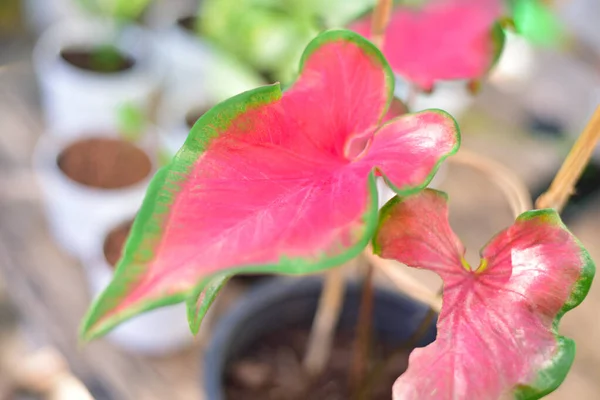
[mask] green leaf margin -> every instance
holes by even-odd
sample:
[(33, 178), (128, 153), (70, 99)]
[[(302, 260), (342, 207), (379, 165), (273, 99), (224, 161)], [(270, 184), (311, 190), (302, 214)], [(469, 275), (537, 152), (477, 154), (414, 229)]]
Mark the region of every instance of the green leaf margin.
[(530, 385), (520, 385), (515, 388), (514, 397), (519, 400), (537, 400), (556, 390), (562, 383), (566, 377), (574, 360), (576, 349), (575, 342), (571, 339), (558, 334), (559, 323), (565, 313), (579, 305), (586, 297), (590, 289), (595, 273), (595, 265), (589, 253), (582, 244), (570, 231), (562, 221), (558, 213), (553, 209), (539, 209), (525, 212), (518, 217), (516, 221), (527, 221), (538, 218), (543, 222), (554, 225), (568, 233), (580, 249), (580, 257), (583, 267), (579, 278), (574, 284), (570, 296), (553, 321), (553, 333), (558, 343), (556, 353), (548, 367), (537, 372), (535, 380)]
[(460, 128), (457, 121), (448, 113), (440, 109), (429, 109), (418, 112), (406, 114), (392, 119), (385, 123), (380, 129), (406, 116), (411, 115), (416, 115), (426, 113), (436, 113), (442, 116), (453, 124), (456, 135), (456, 140), (455, 144), (450, 151), (442, 156), (434, 166), (433, 170), (425, 179), (422, 183), (416, 186), (408, 186), (400, 188), (396, 187), (385, 175), (383, 171), (379, 170), (386, 184), (397, 194), (405, 197), (419, 192), (428, 186), (441, 166), (442, 162), (446, 160), (449, 157), (457, 153), (461, 144), (461, 139)]

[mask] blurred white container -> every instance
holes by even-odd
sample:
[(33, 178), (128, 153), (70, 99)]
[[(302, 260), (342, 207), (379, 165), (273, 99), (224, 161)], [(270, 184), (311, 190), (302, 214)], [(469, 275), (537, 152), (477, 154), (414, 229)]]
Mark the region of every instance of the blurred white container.
[[(192, 105), (212, 99), (221, 101), (244, 91), (263, 85), (264, 81), (258, 74), (231, 56), (221, 51), (182, 25), (186, 18), (178, 18), (158, 35), (158, 40), (160, 51), (168, 72), (162, 107), (171, 110), (178, 107), (182, 104)], [(162, 110), (163, 120), (168, 111)]]
[(471, 105), (475, 98), (468, 90), (468, 81), (463, 80), (441, 81), (436, 82), (432, 93), (428, 93), (418, 92), (416, 95), (410, 94), (410, 86), (408, 82), (401, 77), (396, 76), (395, 96), (407, 103), (412, 113), (432, 108), (441, 109), (449, 113), (458, 120)]
[[(125, 322), (117, 327), (107, 335), (107, 339), (124, 349), (133, 352), (151, 355), (162, 355), (179, 350), (192, 343), (193, 339), (187, 320), (185, 304), (178, 304), (161, 308), (139, 315)], [(95, 297), (99, 295), (112, 279), (113, 273), (113, 268), (106, 259), (104, 248), (106, 239), (112, 230), (118, 228), (121, 224), (128, 223), (134, 216), (132, 212), (127, 218), (123, 219), (103, 232), (100, 241), (96, 243), (94, 250), (84, 262), (86, 275), (91, 294)], [(203, 325), (203, 331), (209, 324), (208, 318)]]
[[(36, 45), (33, 56), (36, 73), (40, 86), (42, 104), (48, 128), (65, 133), (76, 133), (78, 127), (100, 124), (117, 124), (119, 117), (119, 110), (124, 106), (134, 107), (144, 113), (149, 113), (157, 92), (161, 84), (163, 68), (156, 54), (151, 35), (141, 28), (130, 26), (118, 31), (113, 23), (94, 20), (70, 20), (58, 23), (45, 32)], [(61, 55), (61, 51), (68, 49), (89, 49), (89, 47), (113, 43), (122, 53), (134, 59), (134, 65), (124, 71), (112, 73), (99, 73), (85, 70), (68, 63)]]
[(531, 79), (536, 67), (535, 56), (536, 58), (535, 50), (531, 43), (523, 37), (509, 30), (505, 30), (505, 44), (501, 55), (496, 65), (491, 72), (489, 78), (489, 82), (502, 92), (513, 93), (520, 91), (525, 84)]
[(42, 134), (36, 146), (33, 157), (33, 164), (44, 199), (44, 205), (51, 233), (58, 244), (72, 255), (85, 259), (94, 251), (96, 244), (108, 229), (136, 212), (142, 203), (147, 186), (155, 171), (156, 162), (151, 150), (138, 145), (149, 157), (151, 164), (150, 173), (137, 183), (123, 188), (113, 189), (102, 189), (78, 183), (67, 176), (58, 165), (58, 160), (63, 151), (79, 140), (74, 136), (95, 137), (98, 132), (114, 132), (114, 129), (94, 129), (89, 131), (79, 130), (77, 134), (70, 132), (53, 132)]

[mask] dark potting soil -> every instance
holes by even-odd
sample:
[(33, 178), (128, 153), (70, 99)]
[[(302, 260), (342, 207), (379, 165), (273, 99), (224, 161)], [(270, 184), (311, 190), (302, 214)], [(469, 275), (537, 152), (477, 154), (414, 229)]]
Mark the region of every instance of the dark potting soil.
[[(299, 328), (290, 328), (272, 333), (264, 337), (244, 354), (229, 363), (226, 372), (225, 384), (227, 400), (347, 400), (354, 398), (349, 386), (349, 373), (352, 363), (355, 335), (350, 332), (340, 332), (336, 335), (330, 359), (323, 373), (314, 380), (310, 380), (303, 371), (302, 362), (309, 334), (308, 330)], [(372, 345), (368, 377), (377, 376), (372, 381), (370, 395), (363, 398), (373, 400), (390, 400), (393, 382), (406, 370), (408, 361), (408, 352), (400, 350), (379, 341)], [(380, 372), (374, 373), (375, 368)]]
[(135, 60), (131, 57), (115, 49), (107, 51), (106, 49), (102, 50), (70, 48), (61, 51), (60, 55), (65, 61), (74, 66), (83, 70), (106, 74), (122, 72), (132, 68), (135, 64)]
[(57, 163), (62, 172), (71, 179), (81, 184), (96, 188), (113, 189), (127, 187), (143, 180), (151, 171), (151, 161), (146, 153), (131, 143), (119, 139), (101, 138), (88, 138), (76, 142), (69, 146), (59, 155)]
[(121, 256), (123, 248), (132, 226), (133, 221), (129, 221), (112, 230), (107, 236), (104, 242), (103, 250), (105, 258), (108, 263), (111, 267), (115, 267)]

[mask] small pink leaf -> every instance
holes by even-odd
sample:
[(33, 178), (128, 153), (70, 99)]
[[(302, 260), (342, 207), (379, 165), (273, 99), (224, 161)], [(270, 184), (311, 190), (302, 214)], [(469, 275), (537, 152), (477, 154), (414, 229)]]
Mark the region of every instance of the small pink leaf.
[(531, 211), (522, 214), (512, 226), (498, 234), (482, 251), (480, 266), (473, 271), (463, 258), (464, 248), (449, 226), (446, 198), (442, 192), (426, 190), (418, 194), (402, 199), (395, 197), (382, 209), (380, 227), (374, 239), (375, 250), (383, 257), (394, 259), (410, 266), (432, 270), (441, 276), (444, 282), (443, 305), (438, 321), (437, 341), (424, 348), (414, 350), (409, 359), (409, 368), (396, 382), (393, 388), (394, 399), (419, 400), (470, 399), (493, 400), (512, 393), (518, 399), (537, 399), (556, 389), (566, 376), (574, 357), (574, 342), (558, 335), (558, 324), (563, 314), (579, 304), (587, 294), (596, 269), (587, 252), (562, 223), (557, 213), (550, 209)]
[[(373, 236), (377, 219), (377, 195), (374, 173), (379, 170), (400, 191), (410, 192), (427, 185), (441, 161), (459, 147), (459, 134), (454, 119), (443, 112), (433, 111), (404, 115), (389, 122), (378, 132), (379, 126), (392, 98), (393, 77), (384, 59), (374, 46), (358, 35), (349, 31), (329, 31), (318, 36), (306, 49), (298, 81), (283, 94), (277, 85), (260, 88), (232, 98), (212, 109), (197, 122), (183, 147), (175, 157), (154, 179), (133, 228), (112, 283), (92, 307), (83, 325), (82, 335), (88, 339), (103, 334), (120, 322), (140, 312), (188, 297), (199, 282), (224, 273), (248, 272), (304, 274), (337, 266), (358, 254)], [(398, 155), (394, 158), (385, 147), (396, 149)], [(192, 317), (191, 326), (199, 324), (198, 318)]]
[[(394, 72), (415, 84), (425, 91), (430, 91), (437, 80), (467, 79), (471, 80), (483, 77), (493, 65), (501, 52), (504, 41), (504, 33), (496, 22), (503, 14), (502, 0), (444, 0), (429, 2), (420, 9), (408, 6), (396, 6), (386, 31), (383, 51)], [(371, 28), (371, 15), (367, 16), (351, 25), (351, 29), (369, 39)]]

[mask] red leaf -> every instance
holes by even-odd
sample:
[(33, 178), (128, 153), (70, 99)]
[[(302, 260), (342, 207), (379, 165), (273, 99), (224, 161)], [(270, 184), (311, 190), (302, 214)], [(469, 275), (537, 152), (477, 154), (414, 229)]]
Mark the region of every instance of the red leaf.
[[(198, 282), (210, 282), (212, 276), (240, 272), (273, 272), (289, 274), (303, 274), (334, 267), (357, 255), (373, 236), (377, 217), (377, 196), (373, 170), (378, 167), (395, 187), (408, 192), (426, 186), (441, 160), (458, 149), (458, 129), (450, 115), (436, 111), (403, 116), (390, 122), (376, 134), (381, 118), (386, 114), (393, 90), (392, 74), (378, 50), (360, 36), (348, 31), (329, 31), (316, 38), (305, 51), (300, 79), (282, 95), (278, 86), (260, 88), (230, 99), (211, 110), (197, 122), (185, 144), (169, 166), (159, 172), (149, 190), (112, 283), (91, 309), (83, 326), (82, 335), (87, 338), (98, 336), (137, 313), (170, 303), (203, 291)], [(203, 299), (213, 295), (188, 302), (196, 310), (204, 310)], [(384, 147), (396, 149), (402, 158), (392, 157)], [(199, 321), (194, 319), (191, 326), (196, 327)]]
[[(495, 22), (503, 15), (502, 1), (496, 0), (444, 0), (430, 2), (420, 9), (407, 6), (396, 6), (386, 31), (383, 52), (395, 72), (418, 86), (425, 91), (430, 91), (437, 80), (469, 79), (475, 80), (485, 75), (497, 59), (501, 51), (504, 39), (503, 32)], [(371, 28), (371, 15), (367, 16), (351, 25), (351, 29), (369, 39)]]
[(444, 282), (443, 305), (438, 321), (437, 341), (424, 348), (414, 350), (410, 357), (408, 370), (396, 381), (393, 389), (394, 399), (463, 399), (493, 400), (510, 393), (521, 399), (537, 399), (556, 389), (566, 376), (574, 356), (574, 342), (558, 335), (558, 324), (563, 314), (580, 303), (587, 294), (595, 268), (587, 252), (562, 223), (554, 210), (529, 211), (521, 215), (512, 226), (498, 234), (483, 250), (480, 266), (473, 271), (463, 258), (464, 248), (448, 225), (446, 198), (441, 192), (426, 190), (417, 195), (403, 199), (395, 198), (382, 209), (380, 228), (374, 240), (376, 250), (382, 257), (395, 259), (410, 266), (432, 270), (441, 276)]

